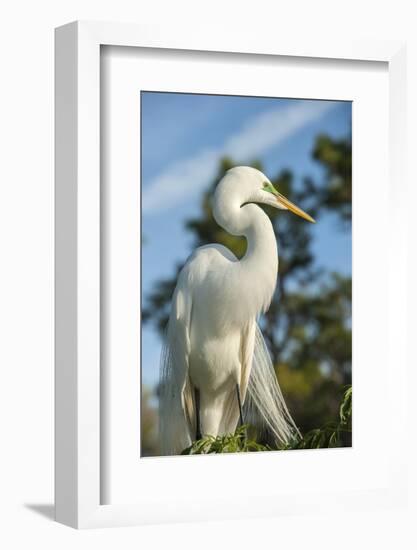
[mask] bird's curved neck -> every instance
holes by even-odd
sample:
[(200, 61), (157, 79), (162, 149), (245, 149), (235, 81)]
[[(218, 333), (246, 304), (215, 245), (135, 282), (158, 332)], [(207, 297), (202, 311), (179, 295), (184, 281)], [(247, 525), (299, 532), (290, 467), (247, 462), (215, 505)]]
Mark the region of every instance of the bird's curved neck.
[(244, 236), (247, 241), (247, 249), (245, 255), (237, 264), (239, 271), (239, 281), (248, 283), (248, 288), (256, 289), (257, 297), (253, 296), (257, 302), (257, 314), (268, 309), (276, 284), (278, 265), (278, 254), (276, 238), (271, 221), (261, 208), (254, 204), (241, 205), (238, 200), (221, 202), (221, 206), (215, 207), (214, 215), (217, 221), (226, 231), (236, 236)]
[(271, 264), (274, 259), (275, 265), (274, 273), (276, 276), (277, 260), (277, 244), (273, 227), (268, 217), (260, 207), (252, 204), (242, 207), (246, 209), (250, 208), (250, 222), (245, 230), (242, 234), (247, 240), (247, 251), (241, 261), (246, 264), (253, 264), (259, 269), (265, 264)]

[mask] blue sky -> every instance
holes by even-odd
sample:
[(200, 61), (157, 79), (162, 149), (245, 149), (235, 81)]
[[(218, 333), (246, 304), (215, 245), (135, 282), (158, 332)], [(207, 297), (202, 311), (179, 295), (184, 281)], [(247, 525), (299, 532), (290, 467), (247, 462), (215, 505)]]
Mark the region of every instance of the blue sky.
[[(203, 95), (149, 92), (141, 92), (142, 176), (142, 228), (145, 241), (142, 252), (142, 292), (145, 297), (158, 279), (172, 277), (175, 264), (185, 259), (190, 254), (192, 237), (184, 229), (184, 220), (198, 215), (201, 195), (215, 175), (220, 158), (228, 154), (239, 164), (247, 164), (256, 159), (261, 161), (266, 175), (273, 179), (282, 169), (291, 169), (297, 182), (307, 175), (319, 181), (323, 178), (322, 168), (310, 157), (316, 136), (323, 132), (334, 138), (346, 137), (351, 131), (351, 104), (347, 102)], [(341, 230), (331, 215), (324, 215), (315, 227), (313, 246), (318, 265), (347, 274), (351, 274), (351, 235)], [(153, 327), (147, 326), (142, 330), (142, 376), (145, 384), (154, 385), (158, 378), (160, 343), (159, 337)]]

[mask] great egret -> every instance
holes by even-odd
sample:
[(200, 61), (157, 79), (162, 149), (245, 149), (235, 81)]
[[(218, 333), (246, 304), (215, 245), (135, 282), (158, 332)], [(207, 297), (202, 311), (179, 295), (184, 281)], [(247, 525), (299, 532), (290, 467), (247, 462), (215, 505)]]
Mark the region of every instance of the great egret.
[(257, 323), (257, 317), (268, 309), (276, 286), (278, 266), (278, 253), (276, 239), (270, 219), (255, 203), (266, 204), (282, 210), (289, 210), (313, 223), (312, 218), (277, 191), (265, 175), (255, 168), (240, 166), (228, 170), (217, 186), (214, 195), (213, 214), (217, 223), (233, 235), (247, 238), (247, 250), (240, 262), (230, 250), (219, 244), (202, 246), (194, 251), (179, 274), (173, 297), (166, 339), (161, 359), (160, 402), (160, 439), (162, 455), (178, 454), (202, 435), (221, 435), (234, 432), (239, 422), (243, 424), (243, 405), (253, 407), (279, 443), (286, 443), (299, 432), (286, 407), (271, 361), (268, 351)]

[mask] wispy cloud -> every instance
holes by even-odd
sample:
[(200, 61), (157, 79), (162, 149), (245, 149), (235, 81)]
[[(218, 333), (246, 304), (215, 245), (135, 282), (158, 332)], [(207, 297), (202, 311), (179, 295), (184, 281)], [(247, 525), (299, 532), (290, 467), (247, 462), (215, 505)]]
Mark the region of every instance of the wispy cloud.
[(333, 102), (300, 100), (284, 108), (280, 107), (268, 110), (250, 119), (239, 132), (231, 136), (218, 148), (205, 149), (190, 158), (183, 159), (171, 166), (152, 181), (148, 187), (143, 191), (142, 202), (143, 211), (148, 213), (157, 212), (174, 207), (184, 199), (206, 187), (216, 174), (220, 157), (229, 156), (242, 163), (247, 162), (283, 142), (309, 123), (319, 119), (337, 104)]

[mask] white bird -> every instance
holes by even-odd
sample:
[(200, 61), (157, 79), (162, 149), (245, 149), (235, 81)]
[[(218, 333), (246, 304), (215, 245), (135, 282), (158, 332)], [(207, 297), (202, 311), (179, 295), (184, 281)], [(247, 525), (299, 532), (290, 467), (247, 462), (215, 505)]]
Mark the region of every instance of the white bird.
[(205, 435), (221, 435), (234, 432), (239, 422), (243, 423), (243, 406), (255, 409), (278, 443), (287, 443), (299, 432), (286, 407), (272, 364), (269, 353), (257, 323), (258, 316), (268, 310), (276, 287), (278, 264), (277, 242), (270, 219), (256, 203), (269, 205), (282, 210), (288, 210), (312, 222), (312, 218), (278, 192), (263, 173), (253, 168), (241, 166), (228, 170), (217, 186), (214, 194), (213, 213), (216, 222), (233, 236), (244, 236), (247, 240), (247, 250), (240, 262), (230, 250), (219, 244), (202, 246), (194, 251), (180, 272), (173, 296), (171, 310), (161, 361), (159, 420), (161, 453), (165, 455), (178, 454), (195, 440)]

